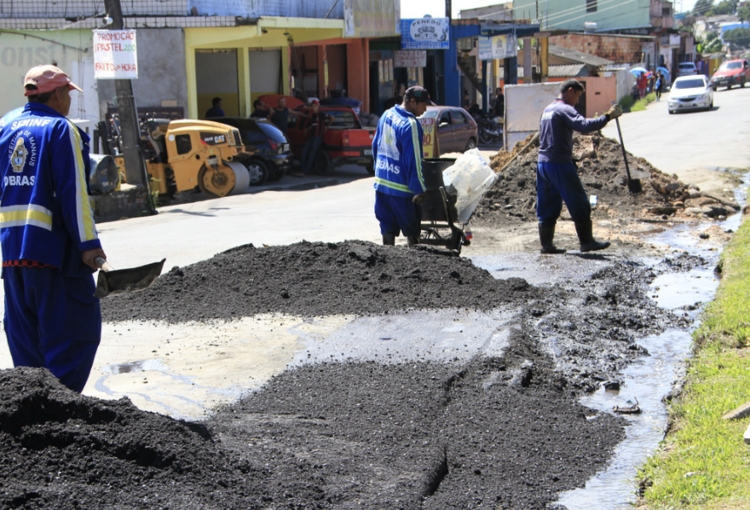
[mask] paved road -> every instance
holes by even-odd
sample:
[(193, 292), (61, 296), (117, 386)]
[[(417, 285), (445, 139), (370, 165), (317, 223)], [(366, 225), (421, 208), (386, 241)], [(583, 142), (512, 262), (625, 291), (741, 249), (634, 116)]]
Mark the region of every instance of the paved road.
[[(341, 184), (303, 190), (316, 184), (311, 180), (289, 181), (292, 189), (273, 189), (241, 195), (161, 208), (159, 215), (99, 224), (99, 230), (110, 262), (117, 268), (133, 267), (166, 257), (165, 270), (206, 259), (221, 251), (246, 243), (280, 245), (303, 241), (381, 240), (373, 211), (372, 179), (357, 167), (342, 170), (337, 176)], [(217, 324), (201, 325), (162, 331), (144, 323), (125, 326), (105, 325), (104, 340), (86, 394), (115, 398), (127, 394), (143, 408), (196, 418), (217, 403), (236, 398), (239, 391), (256, 386), (291, 363), (300, 347), (299, 328), (308, 328), (299, 319), (266, 317), (238, 323), (230, 331)], [(664, 171), (681, 174), (720, 167), (750, 167), (750, 146), (748, 139), (750, 88), (716, 93), (715, 111), (668, 116), (664, 102), (650, 106), (645, 112), (626, 114), (621, 120), (627, 150), (647, 158)], [(316, 334), (322, 339), (343, 327), (350, 319), (330, 318), (315, 324)], [(12, 367), (5, 341), (0, 342), (0, 368)], [(613, 125), (604, 131), (608, 136), (617, 137)], [(180, 338), (179, 348), (168, 342)], [(247, 338), (254, 338), (253, 348), (248, 347)], [(228, 360), (226, 352), (235, 353)]]
[[(684, 181), (698, 184), (703, 189), (717, 184), (700, 175), (701, 171), (731, 168), (750, 170), (750, 87), (742, 89), (734, 88), (728, 91), (722, 89), (714, 93), (714, 110), (707, 112), (693, 112), (668, 115), (666, 95), (662, 96), (662, 101), (651, 103), (645, 111), (624, 114), (620, 120), (624, 145), (628, 151), (647, 160), (662, 171), (670, 174), (675, 173)], [(613, 122), (602, 131), (606, 136), (617, 139), (617, 129)]]

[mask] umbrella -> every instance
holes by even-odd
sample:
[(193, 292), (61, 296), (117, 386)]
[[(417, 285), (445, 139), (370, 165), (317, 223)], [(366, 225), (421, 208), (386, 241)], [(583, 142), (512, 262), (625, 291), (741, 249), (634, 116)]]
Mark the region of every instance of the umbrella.
[(644, 73), (648, 74), (649, 72), (648, 70), (642, 67), (635, 67), (631, 69), (628, 71), (636, 76), (641, 75), (639, 74)]

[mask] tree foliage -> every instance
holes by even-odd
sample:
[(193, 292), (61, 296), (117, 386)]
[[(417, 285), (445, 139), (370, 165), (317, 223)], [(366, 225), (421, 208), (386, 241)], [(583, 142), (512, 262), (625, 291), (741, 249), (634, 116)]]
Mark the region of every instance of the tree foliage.
[(737, 28), (739, 29), (728, 30), (725, 32), (723, 37), (725, 42), (730, 43), (736, 47), (746, 48), (744, 49), (750, 48), (750, 29), (746, 28)]
[(738, 9), (737, 14), (740, 21), (750, 21), (750, 5), (746, 5)]
[(717, 32), (708, 32), (705, 36), (697, 41), (697, 48), (698, 52), (704, 54), (721, 52), (723, 44)]
[(738, 3), (738, 0), (721, 0), (718, 4), (714, 6), (708, 11), (707, 15), (719, 15), (734, 14), (736, 11)]

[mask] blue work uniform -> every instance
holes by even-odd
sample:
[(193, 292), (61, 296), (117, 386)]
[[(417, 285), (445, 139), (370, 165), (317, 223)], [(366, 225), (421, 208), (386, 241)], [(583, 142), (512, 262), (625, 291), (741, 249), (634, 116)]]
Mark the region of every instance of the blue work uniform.
[(21, 115), (9, 121), (0, 133), (0, 237), (3, 261), (2, 273), (5, 295), (5, 330), (14, 366), (46, 367), (64, 384), (75, 391), (83, 391), (101, 338), (101, 313), (98, 299), (93, 296), (95, 288), (91, 268), (82, 262), (82, 252), (101, 248), (89, 199), (88, 177), (90, 168), (88, 136), (73, 123), (47, 105), (29, 102)]
[(580, 115), (574, 108), (558, 98), (553, 103), (546, 107), (541, 117), (539, 135), (539, 147), (536, 184), (537, 190), (537, 216), (540, 222), (555, 222), (561, 213), (564, 200), (573, 221), (590, 220), (591, 208), (588, 198), (577, 172), (577, 168), (572, 159), (573, 139), (573, 130), (586, 134), (602, 129), (609, 120), (607, 116), (603, 115), (594, 119), (587, 119)]
[(406, 236), (420, 236), (421, 207), (412, 201), (413, 197), (426, 191), (422, 167), (423, 147), (423, 131), (421, 125), (414, 115), (410, 113), (398, 104), (385, 112), (379, 120), (377, 129), (372, 145), (375, 174), (374, 187), (376, 191), (375, 214), (380, 223), (381, 234), (397, 236), (401, 232)]

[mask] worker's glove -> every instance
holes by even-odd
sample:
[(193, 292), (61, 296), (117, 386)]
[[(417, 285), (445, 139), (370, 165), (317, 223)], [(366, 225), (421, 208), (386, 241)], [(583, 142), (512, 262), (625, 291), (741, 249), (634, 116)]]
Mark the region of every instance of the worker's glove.
[(424, 194), (418, 194), (413, 196), (412, 201), (414, 204), (418, 204), (419, 206), (422, 202), (424, 197)]
[(620, 105), (619, 104), (614, 104), (606, 113), (606, 115), (610, 121), (616, 119), (622, 115), (622, 109)]

